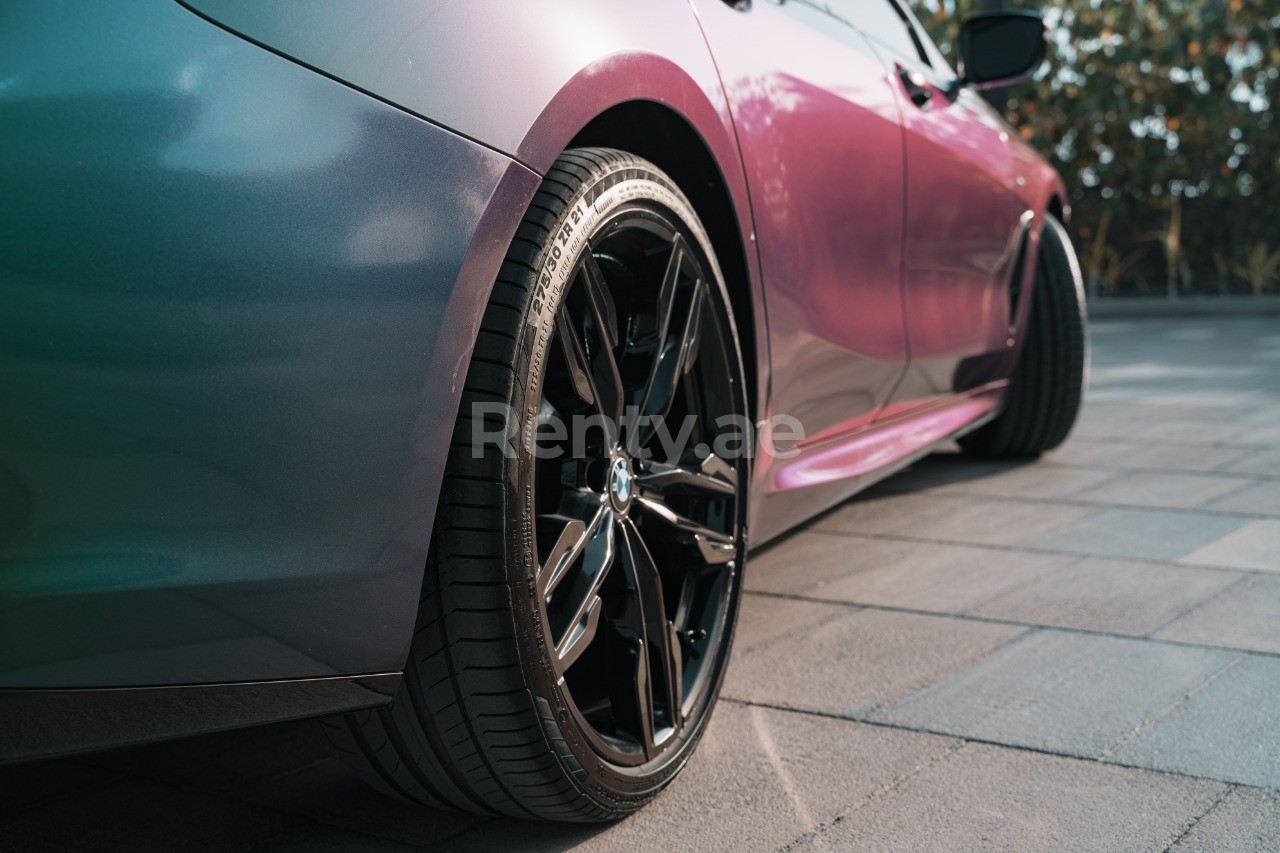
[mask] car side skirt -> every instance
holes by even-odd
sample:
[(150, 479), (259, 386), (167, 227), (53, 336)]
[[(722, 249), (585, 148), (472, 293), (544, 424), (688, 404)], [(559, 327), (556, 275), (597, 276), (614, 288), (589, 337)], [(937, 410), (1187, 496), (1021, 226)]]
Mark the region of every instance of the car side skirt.
[(115, 748), (270, 723), (316, 717), (382, 706), (390, 702), (402, 680), (401, 672), (352, 676), (178, 686), (85, 689), (0, 690), (0, 764), (42, 759), (68, 754)]
[(943, 445), (985, 425), (999, 415), (1009, 382), (1001, 379), (920, 413), (875, 425), (815, 446), (803, 447), (799, 456), (785, 460), (761, 455), (757, 462), (755, 491), (750, 512), (750, 547), (758, 547), (921, 459)]

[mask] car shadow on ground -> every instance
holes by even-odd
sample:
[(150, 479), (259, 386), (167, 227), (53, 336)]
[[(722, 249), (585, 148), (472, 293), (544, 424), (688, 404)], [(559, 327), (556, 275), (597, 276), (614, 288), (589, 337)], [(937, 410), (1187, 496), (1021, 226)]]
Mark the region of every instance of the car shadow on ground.
[(122, 849), (137, 851), (260, 849), (337, 849), (388, 850), (430, 847), (464, 836), (482, 827), (489, 838), (496, 832), (511, 839), (511, 847), (562, 850), (580, 845), (606, 828), (599, 825), (545, 824), (440, 811), (399, 802), (373, 789), (339, 759), (315, 721), (307, 720), (108, 751), (67, 759), (0, 767), (0, 788), (8, 792), (0, 810), (0, 849), (43, 850)]

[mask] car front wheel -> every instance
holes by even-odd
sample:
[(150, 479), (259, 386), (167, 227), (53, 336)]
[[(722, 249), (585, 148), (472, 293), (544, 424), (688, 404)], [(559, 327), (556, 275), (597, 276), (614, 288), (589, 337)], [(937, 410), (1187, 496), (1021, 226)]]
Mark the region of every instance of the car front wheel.
[(1088, 337), (1083, 286), (1079, 265), (1066, 228), (1053, 216), (1046, 217), (1031, 295), (1029, 323), (1020, 357), (1007, 390), (1003, 412), (993, 421), (959, 440), (961, 447), (972, 455), (989, 458), (1031, 458), (1057, 447), (1065, 440), (1078, 417), (1087, 377)]

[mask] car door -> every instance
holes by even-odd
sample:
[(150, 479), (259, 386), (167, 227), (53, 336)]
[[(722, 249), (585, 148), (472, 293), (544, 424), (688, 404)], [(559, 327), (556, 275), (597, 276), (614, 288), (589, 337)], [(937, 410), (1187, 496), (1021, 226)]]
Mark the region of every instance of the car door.
[(803, 447), (826, 444), (869, 424), (899, 379), (907, 358), (900, 289), (904, 173), (899, 106), (877, 55), (861, 35), (829, 14), (824, 4), (792, 0), (782, 3), (727, 4), (721, 0), (693, 0), (718, 68), (738, 135), (750, 194), (766, 299), (772, 369), (770, 412), (795, 417), (804, 429)]
[(906, 156), (906, 206), (903, 265), (903, 295), (911, 364), (879, 419), (891, 419), (1000, 379), (1010, 341), (1011, 278), (1025, 223), (1021, 222), (1007, 125), (985, 101), (970, 89), (947, 93), (955, 76), (908, 10), (896, 0), (828, 0), (833, 11), (853, 21), (873, 44), (888, 69), (902, 113)]

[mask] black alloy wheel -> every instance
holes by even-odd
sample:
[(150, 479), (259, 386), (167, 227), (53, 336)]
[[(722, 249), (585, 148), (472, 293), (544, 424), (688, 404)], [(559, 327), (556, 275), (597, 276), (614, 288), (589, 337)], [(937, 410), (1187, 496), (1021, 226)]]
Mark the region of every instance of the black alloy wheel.
[[(674, 746), (698, 706), (714, 664), (706, 650), (718, 648), (735, 582), (739, 474), (733, 462), (715, 454), (711, 428), (722, 415), (735, 415), (733, 358), (708, 304), (713, 281), (669, 215), (650, 204), (632, 204), (603, 222), (571, 275), (568, 293), (556, 316), (556, 333), (539, 404), (541, 450), (556, 457), (537, 460), (535, 493), (539, 563), (537, 594), (555, 672), (578, 724), (600, 754), (621, 765), (642, 765)], [(692, 429), (673, 459), (667, 453), (686, 423)], [(581, 457), (570, 446), (574, 436), (585, 439)], [(586, 432), (557, 425), (591, 422)]]
[(959, 440), (960, 447), (973, 456), (996, 459), (1034, 458), (1063, 444), (1078, 418), (1088, 380), (1089, 336), (1083, 279), (1072, 241), (1064, 225), (1051, 215), (1045, 217), (1037, 257), (1024, 338), (1000, 416)]
[[(684, 766), (704, 730), (719, 690), (732, 638), (745, 555), (746, 492), (751, 438), (741, 356), (728, 296), (709, 239), (689, 201), (659, 169), (638, 157), (604, 148), (566, 151), (550, 170), (515, 236), (481, 324), (449, 456), (405, 684), (390, 707), (328, 722), (330, 734), (346, 756), (374, 785), (405, 800), (484, 813), (578, 821), (619, 818), (651, 800)], [(503, 437), (476, 450), (477, 432)]]

